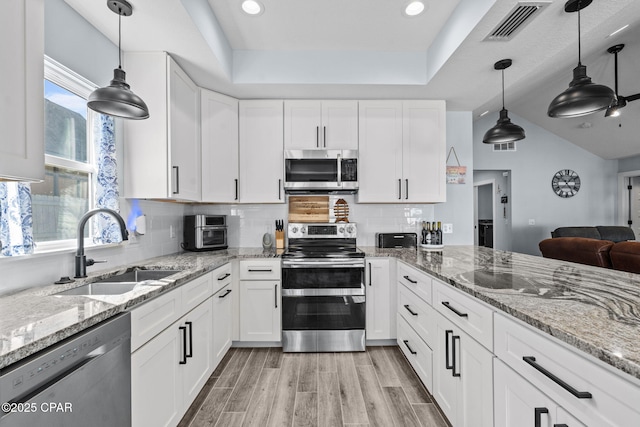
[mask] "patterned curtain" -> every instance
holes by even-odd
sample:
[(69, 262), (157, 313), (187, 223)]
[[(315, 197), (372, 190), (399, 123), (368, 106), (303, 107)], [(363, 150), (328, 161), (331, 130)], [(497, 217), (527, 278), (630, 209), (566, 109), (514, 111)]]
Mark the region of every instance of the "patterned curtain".
[(0, 255), (7, 256), (23, 255), (33, 253), (34, 247), (32, 221), (31, 193), (29, 184), (23, 183), (2, 182), (0, 185), (0, 240), (1, 248)]
[[(119, 212), (119, 196), (117, 178), (116, 148), (114, 130), (114, 117), (100, 114), (94, 114), (93, 131), (97, 164), (97, 173), (95, 174), (96, 190), (95, 204), (97, 208), (108, 208)], [(118, 224), (110, 215), (99, 213), (93, 222), (93, 240), (95, 244), (117, 243), (122, 241), (121, 234)]]

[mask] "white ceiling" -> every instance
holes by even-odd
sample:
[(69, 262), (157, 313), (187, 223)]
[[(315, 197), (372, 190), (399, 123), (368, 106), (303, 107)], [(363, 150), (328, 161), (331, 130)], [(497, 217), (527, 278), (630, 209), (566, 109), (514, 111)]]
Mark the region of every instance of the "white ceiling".
[[(493, 68), (494, 61), (512, 57), (514, 66), (505, 71), (506, 105), (511, 112), (547, 129), (603, 158), (619, 158), (640, 154), (640, 120), (635, 120), (640, 110), (640, 100), (630, 103), (618, 119), (604, 119), (603, 113), (572, 119), (552, 119), (545, 116), (549, 102), (567, 87), (577, 62), (577, 14), (563, 12), (565, 0), (553, 0), (510, 41), (484, 41), (485, 37), (518, 2), (514, 0), (425, 0), (427, 11), (416, 19), (403, 16), (402, 9), (408, 1), (388, 0), (261, 0), (266, 11), (257, 17), (245, 16), (240, 9), (240, 0), (131, 0), (135, 14), (122, 20), (122, 47), (126, 51), (163, 50), (171, 53), (198, 85), (241, 98), (321, 98), (366, 99), (411, 98), (445, 99), (449, 110), (472, 110), (475, 116), (488, 109), (495, 118), (501, 106), (500, 73)], [(614, 86), (613, 56), (605, 51), (611, 45), (624, 42), (627, 47), (619, 54), (620, 94), (631, 95), (640, 91), (640, 1), (628, 0), (596, 0), (582, 12), (582, 60), (594, 82)], [(107, 9), (104, 0), (64, 0), (110, 39), (117, 44), (117, 16)], [(627, 23), (628, 29), (612, 37), (607, 36)]]

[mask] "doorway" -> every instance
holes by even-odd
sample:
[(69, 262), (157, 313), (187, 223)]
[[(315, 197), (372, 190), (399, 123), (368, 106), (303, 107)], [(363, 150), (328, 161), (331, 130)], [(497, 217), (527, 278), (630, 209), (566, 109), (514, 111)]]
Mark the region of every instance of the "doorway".
[(490, 248), (494, 248), (494, 219), (495, 193), (494, 188), (495, 184), (495, 180), (491, 180), (479, 181), (474, 183), (474, 244), (477, 246), (482, 246)]
[(627, 225), (631, 227), (636, 237), (640, 236), (640, 171), (632, 171), (619, 174), (618, 183), (618, 225)]
[(474, 245), (484, 246), (511, 252), (513, 243), (512, 234), (512, 215), (511, 170), (474, 170)]

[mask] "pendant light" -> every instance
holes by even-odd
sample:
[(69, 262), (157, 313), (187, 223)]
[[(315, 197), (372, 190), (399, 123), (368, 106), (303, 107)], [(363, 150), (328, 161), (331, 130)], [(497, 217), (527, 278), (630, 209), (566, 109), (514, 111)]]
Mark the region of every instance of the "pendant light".
[(500, 116), (495, 126), (488, 130), (483, 137), (483, 142), (489, 144), (494, 144), (510, 142), (525, 139), (525, 133), (523, 128), (511, 122), (510, 118), (508, 116), (508, 112), (505, 108), (504, 99), (504, 70), (512, 65), (512, 59), (504, 59), (494, 63), (494, 69), (502, 71), (502, 109), (500, 112)]
[(624, 48), (625, 44), (619, 44), (611, 47), (607, 49), (608, 53), (614, 54), (615, 58), (614, 64), (615, 68), (615, 92), (617, 101), (606, 109), (605, 117), (616, 117), (620, 115), (620, 109), (626, 106), (628, 102), (640, 99), (640, 94), (637, 94), (629, 96), (623, 96), (619, 95), (618, 88), (618, 53)]
[(606, 109), (616, 102), (615, 93), (609, 87), (593, 83), (586, 73), (586, 66), (582, 65), (581, 60), (580, 15), (580, 10), (590, 5), (593, 0), (569, 0), (565, 5), (564, 9), (566, 13), (578, 12), (578, 65), (573, 71), (573, 80), (569, 83), (569, 88), (553, 99), (548, 108), (548, 116), (556, 118), (565, 118), (582, 116)]
[(87, 106), (93, 110), (103, 114), (135, 120), (148, 118), (149, 114), (148, 107), (142, 99), (130, 90), (130, 86), (126, 83), (125, 76), (125, 72), (121, 66), (121, 16), (132, 16), (132, 6), (125, 0), (108, 0), (107, 4), (110, 10), (119, 15), (119, 28), (118, 41), (119, 63), (118, 68), (114, 69), (114, 77), (108, 86), (97, 89), (91, 93), (88, 99)]

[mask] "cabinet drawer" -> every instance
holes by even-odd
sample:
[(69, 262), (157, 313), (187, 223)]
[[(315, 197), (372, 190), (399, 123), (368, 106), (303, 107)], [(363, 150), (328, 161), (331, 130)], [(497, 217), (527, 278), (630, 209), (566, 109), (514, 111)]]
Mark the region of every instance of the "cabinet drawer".
[(435, 327), (435, 319), (436, 313), (434, 309), (410, 290), (404, 285), (400, 284), (399, 286), (397, 311), (428, 345), (432, 348), (434, 347)]
[[(640, 409), (637, 404), (640, 400), (640, 386), (638, 380), (621, 372), (619, 374), (607, 366), (576, 349), (572, 348), (552, 337), (536, 330), (516, 319), (495, 313), (495, 353), (504, 362), (554, 400), (568, 412), (589, 426), (623, 426), (640, 425)], [(575, 392), (589, 393), (591, 397), (587, 395), (575, 396)], [(573, 388), (574, 393), (568, 390), (568, 386)], [(539, 369), (547, 370), (546, 374)]]
[(151, 300), (138, 307), (131, 310), (131, 352), (133, 352), (180, 318), (183, 314), (182, 307), (182, 290), (178, 288)]
[(483, 303), (473, 297), (466, 295), (462, 292), (457, 290), (450, 285), (446, 284), (434, 279), (433, 282), (433, 307), (444, 316), (485, 347), (493, 352), (493, 310)]
[(397, 318), (398, 336), (397, 341), (399, 346), (425, 386), (429, 391), (433, 390), (433, 352), (411, 327), (402, 316), (398, 313)]
[(398, 282), (406, 286), (422, 299), (429, 304), (432, 304), (432, 279), (429, 275), (398, 261), (397, 278)]
[(224, 287), (231, 283), (232, 279), (231, 266), (231, 262), (216, 269), (212, 272), (213, 290), (214, 294)]
[(208, 273), (193, 280), (181, 287), (182, 293), (183, 310), (182, 313), (183, 314), (188, 312), (213, 295), (212, 280), (212, 273)]
[(280, 266), (281, 264), (279, 259), (254, 259), (250, 260), (240, 260), (240, 280), (280, 280)]

